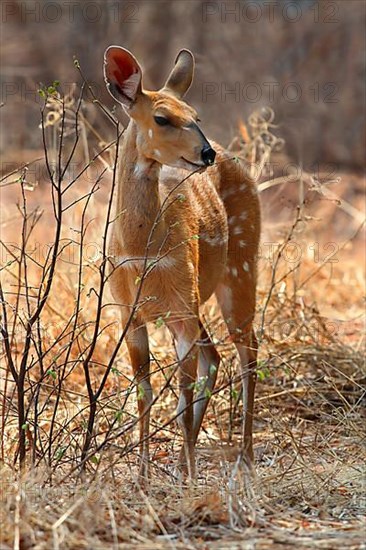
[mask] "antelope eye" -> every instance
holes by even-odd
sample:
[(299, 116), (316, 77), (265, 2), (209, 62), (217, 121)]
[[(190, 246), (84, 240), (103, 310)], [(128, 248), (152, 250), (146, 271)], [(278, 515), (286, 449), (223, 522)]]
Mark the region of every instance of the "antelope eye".
[(169, 120), (166, 118), (162, 116), (157, 116), (159, 115), (155, 116), (154, 115), (154, 119), (156, 123), (160, 126), (164, 126), (169, 125)]

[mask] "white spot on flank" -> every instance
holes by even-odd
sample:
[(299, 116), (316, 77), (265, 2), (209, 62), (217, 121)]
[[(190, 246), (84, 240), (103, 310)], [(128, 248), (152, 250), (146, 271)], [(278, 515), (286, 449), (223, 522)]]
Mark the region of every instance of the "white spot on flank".
[(233, 234), (236, 235), (240, 235), (243, 231), (242, 227), (238, 226), (236, 226), (233, 231)]
[(149, 129), (148, 134), (149, 138), (151, 139), (153, 136), (153, 130), (151, 129)]
[(235, 216), (231, 216), (228, 218), (228, 222), (230, 226), (231, 225), (235, 222), (236, 216), (234, 215)]
[(224, 199), (234, 194), (235, 194), (236, 190), (235, 188), (228, 189), (224, 190), (221, 194), (222, 198)]
[(245, 183), (244, 183), (240, 185), (239, 190), (241, 191), (245, 190), (247, 186), (246, 185)]
[(231, 272), (234, 277), (237, 277), (238, 275), (238, 271), (236, 267), (233, 267), (231, 270)]
[(244, 261), (243, 266), (243, 270), (247, 272), (249, 272), (249, 263), (246, 261)]
[(241, 221), (242, 219), (243, 221), (247, 219), (247, 212), (242, 212), (239, 217)]
[(216, 235), (212, 237), (206, 233), (204, 233), (200, 235), (200, 239), (213, 246), (223, 245), (227, 243), (228, 239), (228, 236), (220, 234)]
[(161, 152), (158, 150), (156, 149), (153, 151), (155, 155), (156, 156), (159, 158), (161, 157)]
[(239, 246), (243, 248), (244, 247), (246, 246), (246, 242), (243, 240), (239, 240)]

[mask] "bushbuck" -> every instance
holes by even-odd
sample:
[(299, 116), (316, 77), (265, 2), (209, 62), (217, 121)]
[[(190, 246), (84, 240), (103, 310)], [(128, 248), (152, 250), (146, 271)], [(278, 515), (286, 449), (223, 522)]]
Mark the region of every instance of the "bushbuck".
[[(192, 82), (194, 70), (194, 56), (186, 48), (180, 51), (167, 81), (159, 91), (147, 91), (142, 84), (142, 69), (133, 55), (121, 46), (111, 46), (105, 51), (104, 72), (107, 87), (114, 99), (122, 105), (130, 119), (120, 144), (117, 172), (116, 214), (114, 218), (109, 250), (111, 291), (116, 302), (120, 306), (123, 326), (128, 326), (126, 341), (137, 387), (140, 433), (140, 477), (148, 478), (150, 411), (153, 397), (150, 379), (150, 359), (147, 323), (162, 318), (175, 340), (179, 378), (179, 396), (177, 420), (184, 437), (178, 464), (184, 475), (195, 476), (195, 445), (208, 402), (215, 385), (220, 358), (200, 318), (200, 307), (215, 293), (231, 339), (238, 351), (242, 370), (243, 406), (243, 448), (248, 464), (253, 462), (252, 426), (256, 371), (257, 344), (253, 326), (256, 301), (257, 255), (260, 232), (260, 210), (256, 187), (248, 175), (244, 164), (218, 144), (208, 140), (200, 126), (196, 110), (183, 100)], [(131, 313), (138, 292), (138, 305)]]

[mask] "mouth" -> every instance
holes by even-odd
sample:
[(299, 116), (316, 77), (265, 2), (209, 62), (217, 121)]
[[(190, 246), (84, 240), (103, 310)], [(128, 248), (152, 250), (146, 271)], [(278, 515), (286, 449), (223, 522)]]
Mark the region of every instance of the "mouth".
[(182, 156), (181, 158), (184, 162), (193, 167), (196, 169), (199, 168), (204, 168), (205, 166), (204, 164), (200, 164), (196, 163), (193, 162), (188, 160)]

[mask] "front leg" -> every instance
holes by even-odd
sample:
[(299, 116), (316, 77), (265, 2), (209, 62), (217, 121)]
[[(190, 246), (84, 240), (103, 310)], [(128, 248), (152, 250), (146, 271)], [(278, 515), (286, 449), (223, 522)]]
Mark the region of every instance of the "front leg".
[(139, 479), (142, 483), (148, 478), (149, 470), (149, 430), (151, 405), (153, 400), (152, 390), (150, 380), (150, 365), (148, 335), (146, 325), (141, 324), (134, 320), (131, 324), (126, 335), (126, 342), (128, 349), (134, 374), (134, 379), (136, 386), (139, 419), (140, 449), (140, 460)]
[(220, 361), (220, 357), (213, 344), (209, 335), (201, 323), (200, 322), (201, 338), (199, 344), (198, 375), (199, 392), (194, 401), (194, 441), (197, 441), (198, 435), (207, 407), (216, 382)]
[(182, 431), (183, 439), (183, 445), (180, 452), (178, 465), (184, 474), (188, 474), (191, 479), (195, 479), (195, 443), (193, 397), (197, 373), (198, 351), (196, 343), (199, 335), (199, 331), (198, 320), (191, 320), (183, 322), (178, 326), (172, 327), (176, 343), (176, 347), (179, 363), (179, 385), (180, 391), (177, 412), (177, 422)]

